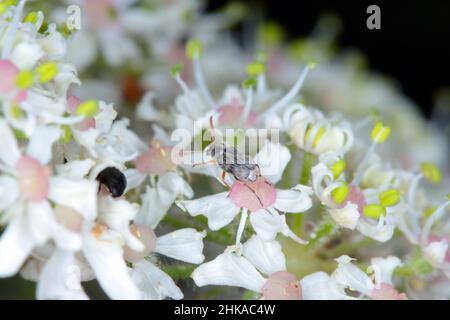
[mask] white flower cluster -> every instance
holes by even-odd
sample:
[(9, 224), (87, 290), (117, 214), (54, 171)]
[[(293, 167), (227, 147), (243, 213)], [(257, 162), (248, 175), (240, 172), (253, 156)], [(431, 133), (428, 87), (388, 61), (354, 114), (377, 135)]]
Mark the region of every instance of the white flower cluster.
[[(179, 38), (187, 29), (189, 36), (216, 34), (234, 19), (226, 15), (200, 17), (196, 1), (161, 1), (153, 11), (130, 5), (130, 1), (76, 1), (88, 14), (85, 24), (78, 33), (68, 36), (56, 25), (46, 21), (41, 11), (25, 14), (25, 0), (0, 2), (0, 212), (0, 278), (20, 274), (23, 278), (37, 282), (37, 299), (88, 299), (82, 283), (95, 279), (110, 299), (182, 299), (184, 294), (173, 278), (191, 278), (197, 287), (215, 285), (245, 288), (261, 299), (402, 299), (430, 297), (450, 298), (450, 256), (448, 250), (450, 227), (447, 209), (450, 204), (439, 189), (429, 187), (444, 180), (438, 167), (411, 152), (395, 156), (395, 124), (383, 114), (355, 118), (339, 113), (328, 114), (304, 102), (303, 84), (336, 67), (322, 55), (319, 66), (307, 63), (287, 91), (269, 89), (268, 80), (291, 62), (276, 45), (274, 25), (261, 30), (269, 55), (261, 54), (246, 66), (248, 78), (240, 85), (209, 79), (235, 64), (245, 71), (245, 55), (237, 49), (230, 53), (212, 36), (207, 51), (199, 40), (188, 40), (185, 53)], [(152, 88), (139, 99), (131, 121), (130, 113), (96, 97), (99, 80), (81, 83), (77, 71), (94, 69), (98, 50), (112, 69), (130, 60), (138, 65), (144, 60), (138, 42), (143, 40), (154, 51), (153, 62), (167, 64), (161, 69), (153, 68), (143, 76)], [(201, 156), (200, 164), (173, 161), (175, 145), (169, 136), (181, 128), (194, 137), (208, 129), (216, 134), (231, 130), (233, 138), (220, 145), (216, 140), (192, 153)], [(250, 147), (246, 156), (234, 153), (246, 140), (239, 129), (275, 130), (280, 137), (256, 135), (261, 145)], [(152, 123), (152, 136), (135, 127), (135, 119)], [(207, 56), (216, 49), (222, 64), (210, 66)], [(169, 74), (167, 65), (181, 59), (189, 66), (176, 65)], [(314, 85), (305, 87), (314, 101)], [(179, 18), (189, 12), (195, 22)], [(220, 82), (225, 89), (221, 94), (214, 90)], [(232, 163), (220, 163), (230, 153)], [(336, 92), (336, 105), (344, 104)], [(142, 36), (141, 30), (150, 30), (151, 35)], [(236, 163), (241, 156), (250, 162)], [(177, 269), (190, 271), (186, 274), (177, 274)], [(317, 84), (316, 95), (324, 89)], [(439, 161), (441, 155), (429, 155)], [(333, 105), (333, 94), (327, 102)], [(160, 108), (164, 101), (170, 107)], [(213, 243), (227, 246), (219, 249)], [(351, 86), (345, 92), (352, 95)]]

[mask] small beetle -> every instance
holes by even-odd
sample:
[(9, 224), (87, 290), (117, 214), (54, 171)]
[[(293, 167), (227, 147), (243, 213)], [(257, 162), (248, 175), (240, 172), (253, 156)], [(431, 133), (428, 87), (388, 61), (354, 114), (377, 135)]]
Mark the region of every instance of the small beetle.
[(211, 115), (210, 120), (210, 125), (213, 132), (212, 136), (211, 143), (206, 150), (206, 154), (214, 158), (214, 162), (216, 162), (223, 171), (222, 178), (223, 183), (226, 173), (228, 173), (232, 175), (236, 180), (243, 182), (255, 182), (261, 175), (259, 165), (251, 161), (249, 157), (241, 153), (235, 147), (228, 146), (224, 143), (218, 143), (215, 138), (213, 120)]
[(96, 180), (100, 182), (99, 189), (100, 192), (101, 185), (107, 186), (106, 187), (113, 197), (119, 197), (123, 194), (125, 190), (127, 185), (127, 181), (125, 175), (121, 171), (114, 167), (107, 167), (100, 172), (96, 178)]

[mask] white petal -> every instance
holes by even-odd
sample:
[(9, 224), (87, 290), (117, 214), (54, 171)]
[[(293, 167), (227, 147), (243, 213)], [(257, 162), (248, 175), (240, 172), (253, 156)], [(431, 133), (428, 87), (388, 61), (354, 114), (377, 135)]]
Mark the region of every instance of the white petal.
[(99, 213), (98, 220), (112, 229), (120, 233), (123, 237), (127, 245), (132, 249), (136, 251), (140, 251), (144, 250), (144, 246), (140, 240), (132, 234), (130, 227), (130, 223), (134, 218), (138, 210), (138, 206), (120, 198), (115, 199), (109, 196), (100, 197), (98, 204), (99, 206)]
[(158, 112), (153, 103), (153, 101), (156, 95), (155, 92), (148, 91), (144, 96), (137, 106), (136, 115), (137, 118), (141, 120), (150, 121), (154, 121), (159, 120), (160, 116), (159, 112)]
[(134, 264), (132, 270), (130, 271), (131, 277), (141, 291), (142, 298), (148, 300), (160, 300), (169, 297), (178, 300), (183, 298), (183, 294), (170, 277), (165, 273), (151, 263), (144, 259)]
[(27, 219), (29, 234), (38, 245), (43, 245), (47, 240), (52, 239), (56, 242), (57, 246), (65, 250), (73, 251), (80, 250), (82, 241), (80, 235), (67, 229), (62, 225), (58, 223), (49, 202), (47, 201), (43, 201), (38, 203), (29, 203), (28, 206)]
[(342, 285), (347, 287), (352, 290), (355, 290), (368, 296), (370, 295), (374, 287), (373, 283), (366, 273), (350, 262), (355, 259), (353, 259), (345, 255), (335, 259), (338, 263), (338, 266), (332, 276), (333, 279)]
[(182, 209), (186, 211), (192, 216), (205, 215), (208, 219), (208, 225), (211, 230), (217, 230), (229, 224), (239, 212), (240, 208), (234, 205), (228, 197), (228, 192), (221, 193), (192, 200), (183, 200), (177, 201), (177, 205)]
[(80, 268), (75, 264), (74, 253), (60, 250), (56, 250), (50, 259), (46, 264), (43, 270), (37, 286), (37, 299), (41, 300), (45, 299), (80, 300), (88, 299), (80, 283)]
[(21, 70), (32, 69), (37, 62), (43, 55), (40, 45), (35, 42), (25, 42), (25, 41), (17, 44), (11, 54), (11, 61)]
[(78, 180), (82, 179), (87, 176), (90, 170), (94, 166), (94, 161), (90, 159), (83, 160), (76, 160), (65, 163), (66, 164), (57, 165), (56, 168), (57, 173), (62, 176), (69, 179)]
[(146, 177), (147, 176), (141, 173), (136, 169), (128, 169), (123, 172), (126, 178), (127, 184), (125, 192), (126, 193), (130, 190), (134, 189), (142, 184)]
[(284, 215), (280, 215), (275, 213), (271, 213), (265, 210), (259, 210), (250, 214), (250, 221), (253, 227), (256, 232), (263, 240), (267, 241), (271, 241), (275, 239), (277, 233), (282, 232), (287, 226)]
[(186, 228), (184, 229), (177, 230), (158, 238), (156, 244), (155, 252), (162, 254), (175, 259), (190, 263), (198, 264), (203, 262), (204, 258), (203, 251), (203, 239), (206, 235), (206, 232), (198, 232), (192, 228)]
[(390, 256), (386, 258), (371, 258), (371, 265), (368, 270), (374, 273), (375, 279), (375, 283), (378, 285), (382, 283), (387, 284), (393, 286), (392, 281), (392, 275), (395, 269), (402, 264), (400, 259), (394, 256)]
[(48, 197), (49, 199), (58, 204), (72, 208), (85, 218), (91, 220), (95, 219), (97, 212), (97, 199), (98, 185), (96, 181), (92, 181), (85, 179), (76, 181), (58, 177), (52, 177), (50, 180), (50, 189)]
[(17, 183), (15, 179), (11, 177), (7, 176), (0, 176), (0, 212), (8, 208), (16, 201), (19, 196), (19, 192)]
[(47, 164), (50, 160), (52, 156), (52, 146), (55, 141), (58, 140), (61, 135), (61, 130), (56, 126), (40, 126), (35, 129), (30, 139), (30, 142), (27, 149), (27, 154), (33, 158), (37, 160), (42, 164)]
[(130, 277), (127, 266), (123, 258), (123, 249), (122, 251), (123, 242), (122, 237), (118, 233), (111, 230), (104, 230), (99, 234), (91, 229), (92, 225), (86, 224), (85, 229), (83, 252), (91, 267), (94, 271), (97, 277), (98, 282), (108, 296), (112, 299), (125, 300), (129, 299), (133, 300), (141, 298), (139, 290)]
[(245, 258), (234, 253), (226, 251), (226, 252), (218, 256), (213, 260), (203, 264), (193, 271), (192, 276), (197, 286), (214, 285), (222, 285), (243, 287), (256, 292), (260, 292), (264, 284), (265, 280), (250, 262)]
[(97, 140), (100, 134), (100, 133), (97, 129), (91, 128), (89, 129), (84, 131), (80, 131), (75, 129), (72, 129), (73, 136), (75, 141), (79, 144), (87, 149), (92, 157), (97, 158), (98, 155), (95, 149), (96, 143)]
[(309, 209), (312, 205), (312, 201), (311, 196), (313, 192), (311, 188), (302, 185), (298, 185), (288, 190), (276, 190), (276, 201), (273, 206), (280, 211), (285, 212), (289, 212), (296, 213), (303, 212)]
[(253, 235), (243, 246), (243, 255), (260, 271), (264, 274), (268, 276), (278, 271), (282, 271), (286, 270), (285, 256), (282, 251), (281, 246), (277, 241), (264, 241), (259, 237), (257, 235)]
[(448, 243), (447, 243), (443, 241), (433, 241), (435, 242), (430, 242), (423, 250), (423, 254), (425, 259), (434, 267), (437, 268), (442, 266), (445, 260), (447, 251), (448, 249)]
[(16, 212), (20, 213), (11, 221), (2, 234), (0, 241), (0, 277), (8, 277), (14, 275), (22, 265), (34, 246), (34, 241), (28, 234), (27, 226), (24, 218), (23, 213)]
[(18, 147), (16, 139), (13, 132), (10, 128), (6, 121), (0, 118), (0, 136), (2, 140), (0, 144), (0, 160), (4, 163), (10, 168), (14, 168), (21, 155)]
[(260, 166), (261, 173), (269, 182), (274, 183), (278, 182), (281, 178), (285, 168), (291, 158), (291, 156), (288, 148), (280, 144), (268, 141), (255, 157), (255, 162)]
[(176, 199), (181, 195), (191, 198), (193, 196), (193, 192), (188, 183), (177, 174), (172, 172), (168, 172), (160, 176), (156, 188), (146, 187), (146, 193), (141, 197), (142, 201), (142, 205), (136, 217), (135, 221), (139, 224), (144, 224), (154, 229), (165, 215)]
[(181, 176), (174, 172), (167, 172), (159, 177), (158, 184), (158, 188), (178, 195), (182, 195), (188, 198), (193, 198), (193, 191), (189, 184), (184, 180)]
[(340, 300), (350, 298), (345, 293), (344, 289), (333, 279), (325, 272), (316, 272), (304, 277), (300, 282), (301, 287), (302, 291), (302, 298), (305, 300)]
[(387, 217), (381, 216), (378, 222), (372, 221), (365, 218), (360, 218), (357, 226), (357, 230), (366, 236), (378, 241), (382, 242), (386, 242), (392, 238), (394, 231), (395, 225), (391, 219), (393, 218), (388, 219)]
[(339, 225), (348, 229), (353, 230), (356, 228), (360, 215), (356, 204), (348, 202), (346, 206), (342, 208), (329, 209), (329, 212), (333, 220)]
[(114, 108), (112, 104), (108, 104), (103, 101), (99, 101), (99, 112), (95, 115), (94, 120), (95, 118), (95, 125), (96, 129), (100, 131), (102, 133), (107, 133), (111, 130), (114, 119), (117, 117), (117, 113)]

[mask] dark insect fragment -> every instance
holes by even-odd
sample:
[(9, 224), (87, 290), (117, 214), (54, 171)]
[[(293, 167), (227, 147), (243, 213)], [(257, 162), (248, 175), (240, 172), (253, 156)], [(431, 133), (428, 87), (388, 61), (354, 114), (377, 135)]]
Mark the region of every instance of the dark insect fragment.
[[(122, 195), (126, 189), (127, 183), (125, 175), (119, 170), (113, 167), (107, 167), (99, 173), (96, 179), (99, 183), (104, 185), (109, 191), (113, 197), (118, 197)], [(100, 191), (100, 186), (99, 189)]]

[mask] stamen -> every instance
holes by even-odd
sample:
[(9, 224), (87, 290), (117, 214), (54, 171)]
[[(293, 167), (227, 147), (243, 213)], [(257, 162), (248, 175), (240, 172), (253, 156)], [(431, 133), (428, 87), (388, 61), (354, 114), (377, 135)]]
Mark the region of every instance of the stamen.
[(200, 57), (202, 52), (202, 47), (200, 41), (192, 40), (187, 43), (186, 49), (188, 57), (192, 59), (193, 65), (194, 78), (197, 86), (200, 92), (207, 103), (211, 108), (216, 109), (217, 107), (208, 88), (204, 79), (203, 73), (201, 67), (200, 61)]
[(14, 38), (16, 34), (18, 27), (20, 21), (21, 21), (23, 9), (26, 2), (26, 0), (21, 0), (17, 6), (14, 13), (13, 18), (10, 25), (5, 38), (5, 44), (3, 48), (2, 55), (2, 59), (9, 59), (10, 53), (11, 55), (12, 47), (14, 42)]
[(237, 232), (236, 241), (235, 243), (237, 247), (241, 242), (242, 235), (244, 231), (246, 222), (248, 217), (248, 211), (245, 207), (244, 209), (243, 207), (241, 217)]
[(448, 197), (449, 200), (444, 203), (434, 211), (434, 212), (427, 220), (423, 228), (421, 237), (421, 241), (420, 241), (422, 246), (426, 246), (427, 245), (431, 229), (433, 225), (436, 221), (437, 220), (442, 217), (445, 212), (445, 208), (450, 205), (450, 194)]
[(246, 101), (244, 109), (241, 116), (240, 123), (241, 126), (244, 126), (247, 121), (249, 115), (252, 108), (253, 102), (253, 86), (251, 85), (247, 88), (246, 93)]
[(355, 172), (353, 180), (350, 184), (357, 186), (359, 185), (363, 175), (365, 169), (370, 159), (374, 152), (377, 145), (382, 143), (388, 139), (391, 130), (390, 127), (384, 126), (382, 122), (377, 122), (374, 127), (371, 133), (371, 137), (373, 141), (371, 145), (366, 153), (364, 157), (358, 166)]
[(184, 94), (189, 98), (185, 100), (185, 101), (188, 106), (188, 110), (187, 111), (195, 109), (194, 103), (190, 100), (192, 100), (193, 92), (181, 77), (180, 73), (181, 69), (181, 65), (179, 64), (178, 64), (173, 67), (171, 72), (179, 86), (180, 86)]
[(270, 107), (269, 109), (265, 111), (262, 115), (270, 114), (274, 113), (278, 111), (293, 101), (298, 94), (302, 87), (307, 75), (309, 71), (309, 70), (313, 68), (313, 65), (309, 64), (303, 70), (295, 84), (292, 87), (287, 94)]

